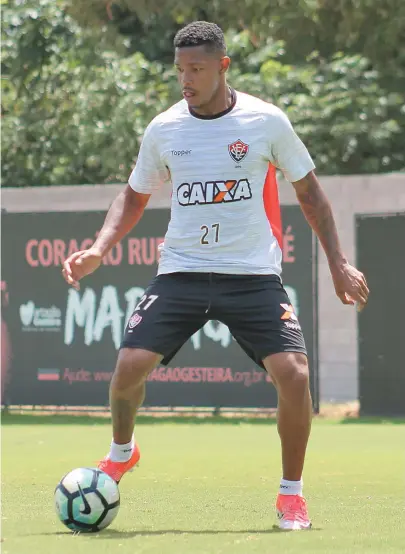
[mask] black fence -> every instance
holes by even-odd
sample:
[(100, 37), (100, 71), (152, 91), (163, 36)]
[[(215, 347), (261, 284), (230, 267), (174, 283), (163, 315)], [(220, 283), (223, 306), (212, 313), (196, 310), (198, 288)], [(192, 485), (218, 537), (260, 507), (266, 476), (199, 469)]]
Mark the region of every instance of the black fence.
[(356, 217), (358, 267), (366, 274), (371, 293), (367, 308), (358, 316), (359, 342), (359, 384), (361, 413), (365, 415), (405, 415), (405, 324), (404, 320), (405, 306), (405, 213), (386, 215), (366, 215)]
[[(67, 287), (61, 276), (61, 263), (71, 252), (88, 247), (94, 239), (95, 230), (101, 227), (105, 214), (96, 212), (7, 213), (2, 216), (2, 365), (3, 378), (2, 403), (10, 405), (40, 405), (103, 406), (108, 403), (108, 388), (125, 324), (157, 270), (158, 248), (167, 229), (169, 210), (148, 210), (135, 230), (110, 252), (98, 271), (84, 281), (79, 292)], [(158, 367), (149, 376), (145, 406), (267, 408), (276, 406), (276, 395), (267, 375), (246, 356), (232, 338), (227, 327), (219, 322), (213, 321), (208, 323), (188, 341), (169, 367)], [(306, 340), (310, 360), (312, 392), (316, 411), (319, 403), (318, 387), (316, 277), (316, 245), (310, 229), (298, 206), (282, 207), (284, 264), (283, 280), (298, 313)]]

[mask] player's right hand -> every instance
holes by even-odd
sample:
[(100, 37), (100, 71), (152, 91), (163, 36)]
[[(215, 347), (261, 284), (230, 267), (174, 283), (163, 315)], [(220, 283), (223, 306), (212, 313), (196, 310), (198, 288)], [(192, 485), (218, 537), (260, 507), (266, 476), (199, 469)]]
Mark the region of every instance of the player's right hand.
[(67, 283), (77, 290), (80, 289), (79, 281), (84, 277), (94, 272), (100, 266), (102, 259), (101, 253), (96, 248), (90, 248), (90, 249), (79, 251), (74, 253), (65, 260), (63, 264), (62, 275)]

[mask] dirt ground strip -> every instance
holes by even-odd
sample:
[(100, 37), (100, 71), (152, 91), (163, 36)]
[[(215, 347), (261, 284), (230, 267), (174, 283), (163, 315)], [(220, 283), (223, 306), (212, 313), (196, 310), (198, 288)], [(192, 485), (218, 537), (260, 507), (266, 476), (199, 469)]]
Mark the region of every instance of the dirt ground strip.
[[(231, 409), (197, 408), (171, 408), (149, 407), (140, 409), (138, 415), (158, 418), (165, 417), (181, 418), (182, 417), (209, 418), (214, 416), (226, 418), (236, 418), (263, 419), (276, 417), (276, 409)], [(61, 406), (10, 406), (6, 407), (2, 407), (2, 412), (17, 414), (50, 415), (87, 416), (103, 417), (110, 418), (110, 413), (109, 409), (105, 407)], [(321, 404), (319, 413), (314, 416), (320, 419), (327, 418), (331, 419), (350, 418), (357, 418), (359, 415), (359, 401), (353, 401), (353, 402), (341, 404)]]

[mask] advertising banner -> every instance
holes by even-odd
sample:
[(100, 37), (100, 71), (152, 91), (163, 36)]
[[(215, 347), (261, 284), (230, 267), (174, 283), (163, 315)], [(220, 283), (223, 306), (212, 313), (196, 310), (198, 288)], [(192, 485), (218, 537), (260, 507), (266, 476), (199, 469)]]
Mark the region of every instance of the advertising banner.
[[(159, 254), (158, 247), (165, 235), (170, 215), (167, 209), (148, 210), (134, 231), (110, 252), (97, 272), (82, 281), (80, 292), (68, 287), (61, 276), (61, 262), (75, 250), (88, 248), (104, 222), (105, 212), (5, 213), (2, 219), (2, 403), (17, 405), (41, 405), (100, 406), (108, 404), (108, 389), (125, 325), (143, 295), (148, 283), (156, 274)], [(167, 367), (158, 367), (148, 377), (146, 406), (276, 407), (276, 395), (267, 375), (249, 359), (232, 338), (227, 327), (220, 322), (210, 321), (190, 339)], [(284, 237), (283, 246), (284, 261), (283, 280), (301, 322), (307, 345), (311, 365), (313, 394), (317, 392), (316, 351), (316, 327), (314, 243), (311, 231), (298, 207), (289, 206), (282, 209)]]

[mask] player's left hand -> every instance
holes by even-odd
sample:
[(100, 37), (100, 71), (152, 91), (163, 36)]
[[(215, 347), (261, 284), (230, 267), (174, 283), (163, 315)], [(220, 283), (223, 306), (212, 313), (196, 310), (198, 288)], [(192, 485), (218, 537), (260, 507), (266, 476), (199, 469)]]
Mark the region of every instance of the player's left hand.
[(331, 272), (336, 293), (342, 302), (343, 304), (350, 305), (358, 304), (358, 312), (363, 309), (367, 302), (369, 294), (369, 289), (364, 274), (346, 262), (337, 268), (331, 268)]

